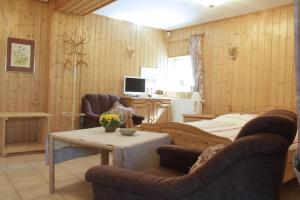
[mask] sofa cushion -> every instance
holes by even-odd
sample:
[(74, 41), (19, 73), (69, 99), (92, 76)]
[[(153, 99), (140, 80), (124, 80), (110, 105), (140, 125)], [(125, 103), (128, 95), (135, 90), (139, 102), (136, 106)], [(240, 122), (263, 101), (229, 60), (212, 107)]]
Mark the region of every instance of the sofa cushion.
[(212, 146), (206, 149), (198, 158), (198, 159), (192, 167), (190, 168), (189, 173), (189, 174), (191, 173), (203, 165), (215, 155), (226, 146), (223, 144), (219, 144), (215, 146)]
[(99, 115), (101, 113), (100, 109), (100, 105), (99, 96), (98, 94), (89, 94), (84, 97), (88, 100), (87, 101), (90, 105), (91, 111), (94, 113)]
[(121, 119), (121, 124), (125, 123), (127, 119), (127, 116), (131, 114), (131, 115), (134, 114), (134, 110), (130, 107), (126, 107), (123, 105), (118, 101), (116, 101), (113, 105), (111, 109), (109, 110), (112, 112), (119, 114)]

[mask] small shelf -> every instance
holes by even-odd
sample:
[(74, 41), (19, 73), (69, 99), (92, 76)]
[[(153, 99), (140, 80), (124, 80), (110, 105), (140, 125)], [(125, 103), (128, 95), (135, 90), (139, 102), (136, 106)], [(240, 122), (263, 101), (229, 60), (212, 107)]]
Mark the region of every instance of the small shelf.
[[(47, 113), (39, 112), (0, 112), (0, 152), (3, 157), (8, 154), (21, 153), (30, 152), (43, 151), (45, 147), (44, 145), (45, 137), (49, 134), (50, 130), (50, 122), (51, 114)], [(36, 135), (33, 136), (37, 138), (35, 142), (29, 142), (33, 140), (26, 138), (22, 138), (22, 142), (17, 142), (6, 140), (7, 134), (16, 128), (16, 132), (22, 132), (23, 129), (25, 133), (28, 126), (36, 130)], [(39, 121), (38, 124), (30, 125), (32, 124), (17, 127), (11, 126), (7, 126), (7, 123), (11, 123), (20, 120), (20, 118), (24, 119), (33, 118), (38, 118)]]
[(39, 143), (31, 142), (33, 143), (22, 143), (6, 144), (6, 148), (5, 153), (8, 154), (17, 153), (28, 152), (43, 151), (45, 147), (44, 146), (43, 144)]

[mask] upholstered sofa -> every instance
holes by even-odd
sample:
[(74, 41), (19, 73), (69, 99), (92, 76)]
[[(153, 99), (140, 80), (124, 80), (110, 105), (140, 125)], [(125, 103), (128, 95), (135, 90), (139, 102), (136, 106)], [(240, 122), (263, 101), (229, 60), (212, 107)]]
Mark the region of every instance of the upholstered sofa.
[(252, 120), (245, 125), (240, 132), (234, 142), (224, 148), (204, 164), (191, 173), (188, 173), (190, 168), (195, 162), (201, 153), (200, 151), (183, 147), (172, 145), (160, 147), (157, 151), (160, 156), (160, 169), (148, 169), (141, 172), (129, 171), (124, 169), (107, 166), (96, 166), (88, 170), (86, 174), (86, 180), (93, 184), (94, 200), (144, 200), (148, 199), (163, 200), (182, 200), (186, 199), (209, 200), (274, 200), (279, 199), (279, 195), (288, 148), (295, 138), (296, 132), (296, 115), (288, 111), (274, 111), (265, 114)]
[[(82, 99), (82, 108), (81, 106), (82, 111), (85, 115), (83, 118), (82, 124), (82, 128), (91, 128), (100, 126), (99, 121), (99, 116), (103, 113), (108, 111), (111, 109), (115, 102), (120, 101), (119, 97), (114, 95), (94, 94), (86, 94)], [(133, 114), (132, 116), (133, 122), (134, 125), (138, 125), (141, 124), (145, 117)]]

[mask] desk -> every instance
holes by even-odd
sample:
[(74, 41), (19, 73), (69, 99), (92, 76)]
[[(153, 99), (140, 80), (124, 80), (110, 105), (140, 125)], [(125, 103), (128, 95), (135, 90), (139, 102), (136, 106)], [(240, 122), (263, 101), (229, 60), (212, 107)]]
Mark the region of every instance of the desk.
[(171, 117), (171, 100), (170, 98), (158, 97), (120, 97), (120, 102), (124, 105), (131, 107), (135, 110), (136, 114), (140, 115), (145, 117), (144, 123), (155, 123), (166, 122), (170, 121)]
[[(134, 170), (138, 170), (146, 168), (158, 166), (159, 164), (159, 157), (156, 152), (156, 150), (159, 146), (169, 144), (171, 143), (171, 139), (169, 135), (164, 133), (158, 133), (142, 131), (138, 131), (132, 136), (122, 136), (118, 129), (113, 133), (105, 133), (103, 126), (98, 128), (85, 129), (70, 131), (51, 133), (49, 137), (48, 149), (49, 161), (49, 189), (50, 193), (55, 193), (55, 155), (58, 156), (55, 152), (56, 148), (55, 141), (58, 141), (83, 147), (92, 147), (100, 150), (101, 154), (101, 164), (108, 165), (109, 161), (109, 152), (112, 152), (113, 160), (113, 166)], [(72, 148), (67, 146), (62, 149)], [(72, 156), (73, 158), (77, 156)]]
[[(19, 153), (36, 151), (40, 151), (45, 149), (45, 136), (49, 133), (50, 129), (50, 120), (51, 114), (47, 113), (39, 112), (4, 112), (0, 113), (0, 151), (2, 156), (6, 156), (7, 154), (14, 153)], [(38, 141), (34, 142), (15, 143), (11, 144), (6, 144), (6, 126), (7, 120), (17, 119), (18, 118), (40, 118), (42, 123), (40, 127), (41, 131), (41, 132), (38, 136)]]

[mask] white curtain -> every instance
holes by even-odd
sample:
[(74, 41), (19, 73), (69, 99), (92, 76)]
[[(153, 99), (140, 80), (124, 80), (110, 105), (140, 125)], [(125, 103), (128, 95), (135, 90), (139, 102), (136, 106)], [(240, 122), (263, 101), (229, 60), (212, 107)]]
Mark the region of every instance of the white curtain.
[(201, 49), (202, 44), (201, 42), (202, 36), (200, 35), (193, 35), (190, 39), (190, 46), (189, 48), (190, 54), (192, 57), (193, 76), (194, 80), (194, 85), (193, 92), (199, 92), (202, 99), (204, 99), (203, 79), (203, 77), (202, 58), (202, 53)]

